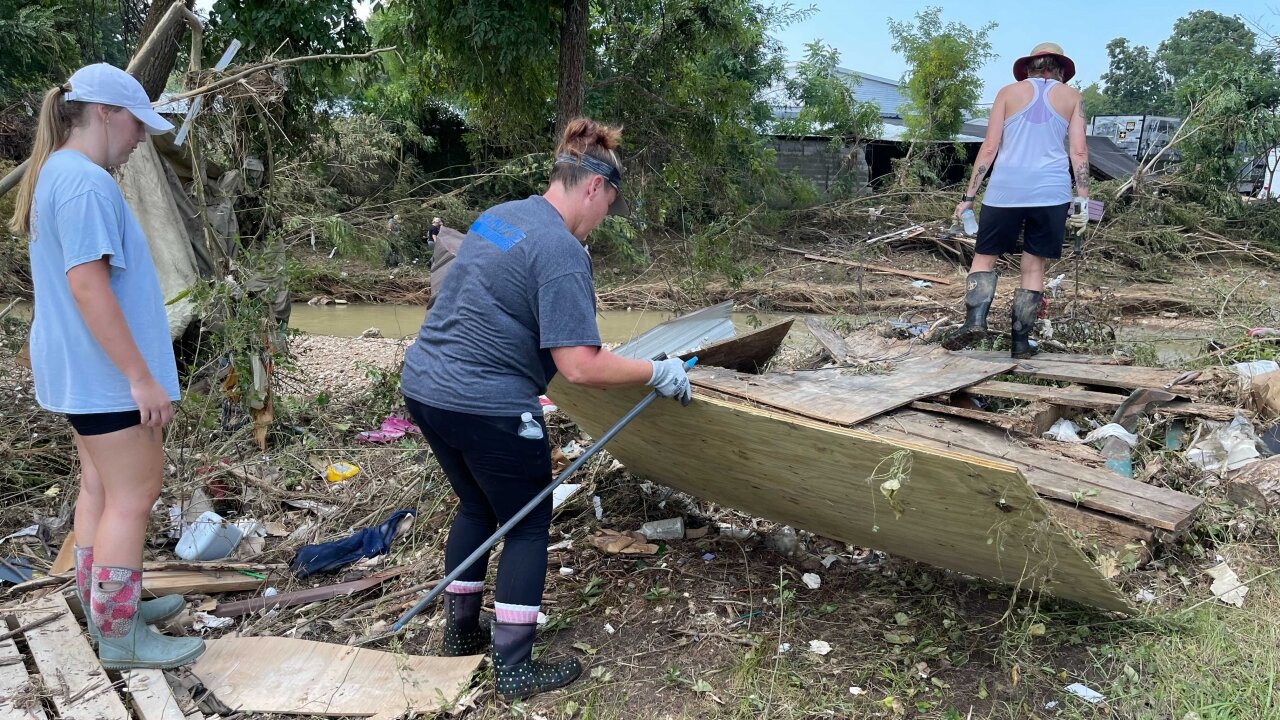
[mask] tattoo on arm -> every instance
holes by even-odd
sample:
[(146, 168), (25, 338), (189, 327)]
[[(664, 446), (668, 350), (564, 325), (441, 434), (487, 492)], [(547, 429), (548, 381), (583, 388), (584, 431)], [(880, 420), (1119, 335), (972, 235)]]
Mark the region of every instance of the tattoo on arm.
[(1083, 190), (1088, 191), (1090, 186), (1089, 163), (1086, 161), (1078, 164), (1075, 168), (1075, 183), (1078, 190)]
[(969, 184), (968, 188), (967, 195), (975, 195), (978, 188), (981, 184), (987, 173), (989, 167), (984, 163), (976, 166), (975, 170)]

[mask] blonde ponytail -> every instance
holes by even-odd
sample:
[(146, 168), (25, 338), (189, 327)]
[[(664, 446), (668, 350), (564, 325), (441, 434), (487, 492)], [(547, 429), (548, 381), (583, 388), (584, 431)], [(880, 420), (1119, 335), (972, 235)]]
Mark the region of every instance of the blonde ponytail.
[(36, 184), (41, 170), (50, 155), (66, 142), (73, 127), (81, 123), (87, 103), (65, 100), (63, 95), (69, 88), (64, 86), (51, 89), (45, 95), (41, 105), (36, 134), (28, 164), (18, 189), (13, 216), (8, 227), (17, 236), (29, 236), (31, 229), (31, 214)]

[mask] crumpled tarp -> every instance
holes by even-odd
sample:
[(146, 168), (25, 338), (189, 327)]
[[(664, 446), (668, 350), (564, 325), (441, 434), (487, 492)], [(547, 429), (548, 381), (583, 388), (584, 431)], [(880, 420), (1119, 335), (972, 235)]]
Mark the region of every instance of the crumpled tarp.
[(375, 527), (363, 529), (345, 538), (331, 542), (302, 546), (290, 564), (290, 569), (296, 577), (304, 578), (314, 574), (335, 571), (362, 559), (376, 557), (387, 553), (398, 533), (401, 522), (417, 513), (415, 509), (402, 509), (392, 514), (387, 520)]

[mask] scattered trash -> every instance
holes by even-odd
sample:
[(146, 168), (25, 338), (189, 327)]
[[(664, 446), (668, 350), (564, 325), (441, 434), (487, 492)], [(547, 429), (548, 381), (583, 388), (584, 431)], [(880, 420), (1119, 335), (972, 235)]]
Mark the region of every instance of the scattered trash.
[(0, 539), (0, 545), (10, 540), (22, 540), (24, 539), (39, 540), (42, 534), (42, 527), (38, 524), (34, 524), (12, 533)]
[(697, 528), (690, 528), (686, 527), (684, 538), (690, 540), (700, 539), (706, 537), (710, 532), (710, 525)]
[(563, 576), (571, 576), (575, 574), (575, 570), (571, 568), (563, 566), (559, 568), (559, 574)]
[(916, 280), (912, 282), (911, 281), (910, 286), (918, 288), (925, 288), (932, 287), (932, 283), (927, 281), (921, 280)]
[(313, 500), (299, 499), (287, 499), (282, 502), (294, 508), (312, 511), (321, 518), (327, 517), (336, 513), (338, 509), (336, 506), (318, 502)]
[(210, 629), (214, 630), (227, 628), (233, 625), (235, 621), (233, 617), (217, 617), (202, 611), (196, 611), (192, 613), (194, 620), (193, 629), (203, 632)]
[(1056, 708), (1059, 702), (1056, 701), (1050, 701), (1045, 704), (1045, 710), (1052, 710)]
[(536, 620), (536, 625), (539, 627), (543, 627), (548, 621), (548, 616), (542, 612), (538, 612)]
[(748, 528), (741, 528), (726, 524), (717, 525), (718, 534), (723, 537), (741, 542), (749, 540), (755, 536), (755, 532)]
[(0, 558), (0, 583), (18, 584), (32, 579), (34, 575), (29, 559), (17, 557)]
[(345, 481), (354, 477), (359, 474), (360, 468), (352, 463), (342, 462), (338, 462), (327, 466), (325, 470), (325, 478), (330, 483), (336, 483)]
[(713, 561), (716, 557), (716, 555), (712, 553), (708, 552), (703, 555), (701, 559), (707, 562)]
[(415, 424), (402, 418), (394, 417), (387, 417), (382, 423), (378, 430), (363, 431), (356, 436), (359, 441), (370, 443), (383, 443), (390, 442), (403, 437), (407, 434), (420, 434), (420, 431)]
[(1051, 426), (1049, 430), (1043, 433), (1042, 437), (1060, 442), (1081, 443), (1085, 442), (1078, 436), (1078, 426), (1073, 422), (1066, 418), (1060, 418)]
[(783, 654), (788, 653), (792, 648), (792, 644), (784, 642), (779, 644), (777, 650), (778, 654)]
[(1046, 283), (1045, 290), (1049, 292), (1051, 296), (1056, 297), (1058, 289), (1066, 278), (1066, 274), (1061, 274)]
[(678, 516), (673, 518), (647, 522), (640, 528), (640, 533), (650, 540), (672, 540), (684, 538), (685, 530), (683, 517)]
[(577, 440), (573, 440), (560, 448), (562, 454), (567, 458), (571, 460), (575, 459), (581, 455), (585, 450)]
[(601, 498), (597, 495), (593, 495), (592, 500), (592, 504), (597, 522), (598, 521), (603, 521), (604, 516)]
[(267, 587), (263, 592), (263, 597), (274, 597), (280, 594), (279, 593), (278, 589), (274, 587)]
[(828, 654), (832, 651), (832, 647), (828, 642), (821, 640), (810, 640), (808, 648), (809, 652), (819, 655), (824, 656)]
[(658, 552), (658, 545), (646, 542), (647, 538), (639, 532), (628, 534), (609, 529), (600, 529), (591, 538), (591, 542), (597, 549), (610, 554), (654, 554)]
[(1254, 431), (1251, 423), (1238, 413), (1229, 424), (1209, 421), (1204, 422), (1203, 426), (1191, 443), (1190, 449), (1186, 453), (1186, 458), (1194, 465), (1208, 472), (1218, 472), (1235, 470), (1261, 458), (1256, 446), (1261, 441)]
[(223, 559), (230, 556), (242, 539), (243, 532), (236, 524), (230, 523), (213, 511), (208, 511), (201, 514), (196, 521), (185, 526), (174, 553), (183, 560), (201, 562)]
[(1246, 333), (1248, 337), (1253, 338), (1273, 337), (1280, 336), (1280, 329), (1278, 329), (1267, 327), (1254, 327)]
[(806, 573), (802, 575), (802, 581), (806, 587), (812, 590), (820, 589), (821, 585), (821, 579), (817, 574), (811, 573)]
[(1135, 598), (1138, 602), (1147, 603), (1153, 602), (1157, 597), (1153, 591), (1146, 589), (1141, 589), (1135, 594)]
[(1257, 361), (1237, 363), (1231, 366), (1240, 379), (1242, 389), (1247, 389), (1253, 378), (1277, 371), (1280, 371), (1280, 364), (1273, 360), (1257, 360)]
[(1225, 561), (1205, 571), (1213, 580), (1209, 590), (1223, 603), (1237, 607), (1243, 607), (1244, 599), (1248, 591), (1248, 586), (1240, 581), (1238, 577)]
[(1116, 438), (1122, 441), (1130, 449), (1136, 446), (1139, 440), (1137, 435), (1128, 431), (1121, 425), (1114, 423), (1109, 423), (1095, 429), (1086, 435), (1084, 439), (1084, 443), (1093, 443), (1110, 438)]
[(848, 688), (851, 695), (858, 696), (864, 695), (866, 692), (864, 689), (858, 686), (852, 686)]
[(559, 408), (546, 396), (539, 396), (539, 402), (544, 415), (556, 412)]
[(574, 495), (582, 488), (582, 484), (565, 483), (556, 487), (553, 491), (553, 510), (558, 508)]
[(829, 569), (833, 564), (839, 560), (839, 557), (835, 555), (826, 555), (820, 562), (824, 569)]
[(393, 541), (408, 530), (416, 513), (414, 509), (404, 509), (395, 512), (386, 520), (378, 526), (361, 530), (345, 538), (327, 543), (308, 545), (299, 548), (290, 565), (290, 569), (297, 577), (302, 578), (318, 573), (337, 570), (362, 559), (376, 557), (387, 553)]
[(1065, 687), (1066, 691), (1090, 703), (1097, 703), (1106, 699), (1104, 695), (1080, 683), (1073, 683)]
[(1249, 396), (1253, 407), (1262, 418), (1269, 419), (1280, 417), (1280, 372), (1273, 372), (1253, 377), (1249, 390)]
[(612, 635), (616, 633), (616, 629), (610, 623), (606, 623), (603, 627), (604, 630), (607, 634)]

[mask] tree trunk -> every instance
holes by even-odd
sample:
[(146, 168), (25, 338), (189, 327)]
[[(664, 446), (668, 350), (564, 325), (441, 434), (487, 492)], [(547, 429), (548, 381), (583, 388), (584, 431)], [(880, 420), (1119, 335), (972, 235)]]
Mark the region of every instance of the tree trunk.
[[(186, 23), (172, 23), (161, 43), (154, 60), (145, 67), (139, 69), (137, 76), (151, 100), (156, 100), (164, 90), (167, 80), (175, 65), (180, 47), (180, 41), (187, 29)], [(193, 8), (194, 0), (154, 0), (148, 9), (145, 21), (138, 36), (135, 51), (143, 45), (165, 13), (176, 2), (184, 2), (188, 9)]]
[(581, 114), (584, 100), (584, 87), (583, 80), (585, 60), (588, 7), (588, 0), (562, 0), (562, 19), (560, 37), (559, 76), (556, 119), (556, 137), (560, 136), (569, 121)]

